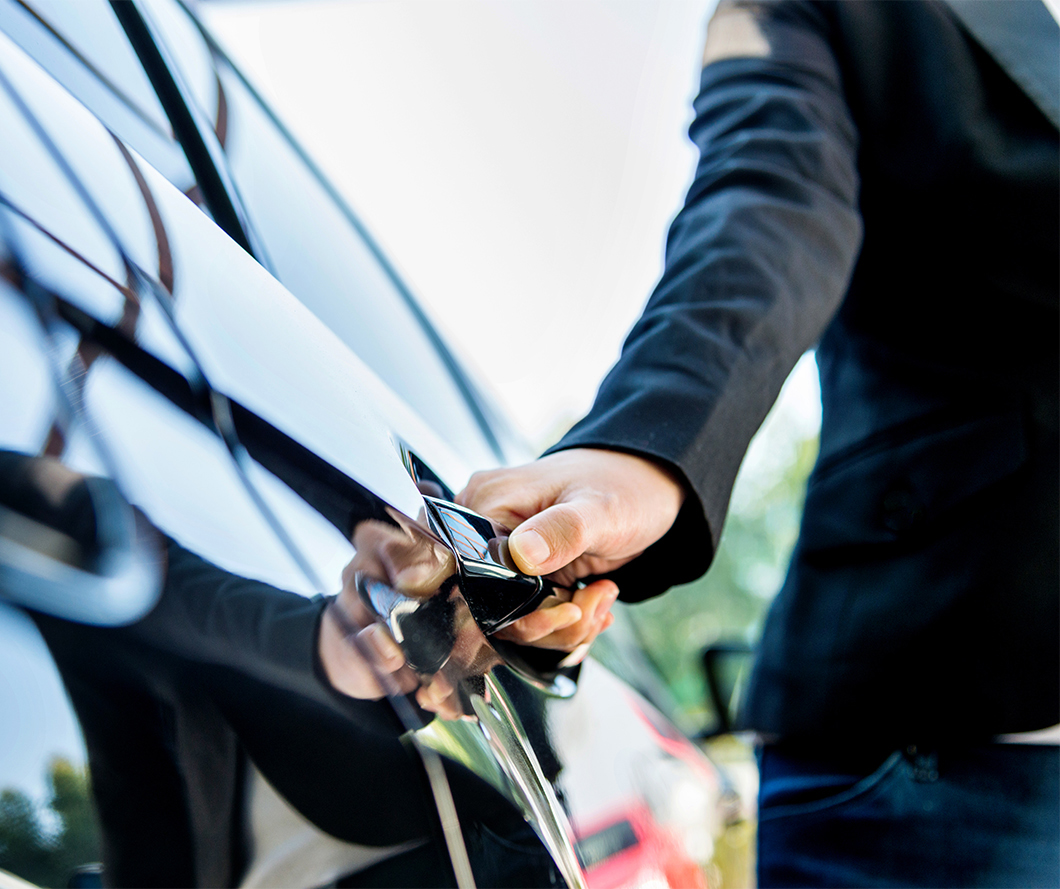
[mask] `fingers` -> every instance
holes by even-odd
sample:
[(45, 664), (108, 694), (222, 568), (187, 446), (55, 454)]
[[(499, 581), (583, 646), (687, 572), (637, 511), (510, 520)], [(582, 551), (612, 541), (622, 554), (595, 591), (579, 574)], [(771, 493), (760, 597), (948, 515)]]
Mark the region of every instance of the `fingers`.
[(577, 448), (550, 454), (526, 466), (475, 473), (457, 501), (514, 530), (508, 542), (514, 559), (523, 572), (534, 574), (551, 574), (571, 564), (575, 577), (608, 573), (638, 555), (668, 532), (686, 496), (683, 481), (668, 463), (631, 454), (590, 448)]
[(353, 542), (356, 548), (356, 554), (343, 573), (344, 586), (348, 586), (357, 573), (365, 573), (412, 597), (421, 598), (432, 594), (445, 579), (455, 571), (455, 561), (450, 551), (425, 534), (399, 525), (392, 525), (376, 520), (368, 520), (359, 523), (354, 531)]
[(328, 680), (336, 690), (355, 698), (374, 700), (390, 694), (410, 692), (418, 683), (417, 677), (406, 665), (404, 656), (399, 646), (381, 625), (372, 623), (358, 630), (355, 625), (344, 625), (349, 619), (340, 619), (334, 605), (326, 609), (320, 625), (318, 640), (318, 654)]
[(599, 580), (575, 592), (571, 602), (539, 609), (496, 634), (500, 638), (516, 643), (571, 652), (584, 648), (580, 653), (582, 658), (596, 637), (613, 622), (612, 607), (618, 596), (618, 587), (610, 580)]
[(431, 596), (449, 576), (456, 572), (455, 560), (450, 552), (439, 546), (430, 548), (424, 548), (419, 552), (420, 558), (394, 563), (392, 586), (397, 590), (414, 598), (423, 598)]
[(481, 471), (473, 474), (464, 490), (457, 495), (456, 502), (489, 516), (495, 521), (508, 528), (513, 528), (530, 516), (544, 508), (555, 499), (557, 493), (547, 479), (534, 478), (532, 474), (534, 463), (526, 466), (507, 469)]
[(589, 529), (593, 520), (593, 514), (598, 511), (590, 501), (563, 502), (549, 507), (521, 524), (509, 537), (509, 548), (516, 563), (526, 574), (547, 574), (560, 569), (582, 555), (590, 542)]
[(456, 688), (443, 672), (438, 672), (426, 679), (416, 693), (416, 701), (421, 708), (433, 713), (446, 720), (453, 720), (461, 718), (464, 714)]
[(536, 644), (558, 632), (579, 623), (583, 618), (583, 612), (576, 604), (570, 602), (551, 607), (540, 608), (510, 625), (496, 634), (500, 638), (525, 644)]
[(357, 648), (376, 669), (378, 673), (389, 674), (396, 673), (405, 663), (405, 656), (398, 644), (381, 624), (372, 623), (357, 635)]

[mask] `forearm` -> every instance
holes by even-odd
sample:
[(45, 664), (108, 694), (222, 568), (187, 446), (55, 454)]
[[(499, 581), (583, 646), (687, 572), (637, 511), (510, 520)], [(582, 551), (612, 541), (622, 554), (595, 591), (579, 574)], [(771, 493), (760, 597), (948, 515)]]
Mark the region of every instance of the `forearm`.
[[(705, 570), (719, 537), (734, 478), (747, 446), (799, 356), (814, 344), (842, 300), (860, 243), (861, 229), (857, 208), (856, 131), (844, 101), (838, 68), (829, 48), (826, 23), (808, 3), (768, 7), (760, 28), (771, 49), (769, 58), (727, 58), (705, 67), (690, 134), (702, 155), (685, 203), (669, 232), (664, 275), (623, 347), (622, 355), (601, 386), (592, 411), (551, 450), (588, 446), (617, 449), (650, 457), (679, 472), (700, 507), (688, 503), (674, 530), (680, 535), (710, 534), (698, 571)], [(620, 582), (625, 595), (641, 598), (639, 592)], [(681, 553), (671, 540), (667, 563)]]

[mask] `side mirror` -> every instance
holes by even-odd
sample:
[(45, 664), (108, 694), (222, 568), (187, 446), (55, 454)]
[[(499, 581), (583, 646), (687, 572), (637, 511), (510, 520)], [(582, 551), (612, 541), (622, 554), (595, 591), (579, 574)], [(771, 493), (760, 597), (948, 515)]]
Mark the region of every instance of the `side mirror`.
[(745, 643), (715, 643), (705, 648), (701, 654), (710, 702), (716, 715), (715, 725), (700, 734), (700, 738), (707, 738), (731, 732), (736, 724), (743, 692), (749, 675), (753, 656), (753, 649)]
[(155, 529), (126, 501), (112, 480), (82, 475), (51, 458), (30, 456), (12, 451), (0, 451), (0, 600), (68, 620), (97, 625), (120, 625), (133, 622), (151, 610), (161, 592), (164, 572), (161, 542)]

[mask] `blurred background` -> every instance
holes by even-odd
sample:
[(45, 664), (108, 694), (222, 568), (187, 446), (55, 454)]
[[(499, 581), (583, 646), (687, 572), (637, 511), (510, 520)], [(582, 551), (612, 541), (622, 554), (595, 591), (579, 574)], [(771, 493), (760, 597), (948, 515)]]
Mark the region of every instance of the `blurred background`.
[[(686, 134), (698, 81), (705, 27), (716, 0), (232, 0), (213, 0), (197, 7), (213, 32), (359, 214), (462, 359), (536, 452), (554, 442), (586, 409), (661, 271), (666, 231), (690, 181), (697, 156)], [(626, 609), (619, 631), (635, 633), (667, 683), (687, 731), (712, 722), (700, 661), (701, 649), (719, 641), (755, 642), (766, 607), (779, 587), (796, 533), (806, 477), (816, 455), (820, 408), (815, 365), (808, 355), (795, 371), (743, 465), (716, 564), (705, 578), (654, 601)]]

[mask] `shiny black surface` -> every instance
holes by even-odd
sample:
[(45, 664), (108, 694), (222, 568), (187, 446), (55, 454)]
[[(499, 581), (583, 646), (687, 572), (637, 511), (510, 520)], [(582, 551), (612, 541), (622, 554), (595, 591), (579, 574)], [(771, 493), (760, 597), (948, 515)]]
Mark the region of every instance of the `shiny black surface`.
[[(99, 763), (111, 759), (110, 743), (93, 716), (99, 657), (83, 662), (71, 653), (99, 649), (115, 661), (108, 675), (125, 675), (152, 696), (155, 659), (122, 654), (131, 642), (206, 671), (200, 693), (227, 712), (228, 669), (276, 689), (276, 707), (294, 707), (284, 688), (327, 700), (307, 660), (261, 632), (284, 614), (313, 614), (297, 603), (337, 588), (344, 563), (366, 565), (392, 537), (423, 539), (455, 569), (451, 552), (401, 513), (422, 510), (423, 501), (393, 439), (430, 441), (433, 435), (339, 341), (154, 171), (140, 162), (12, 49), (2, 72), (6, 117), (20, 139), (7, 141), (0, 189), (10, 313), (21, 314), (38, 344), (26, 357), (51, 356), (40, 368), (73, 407), (76, 422), (45, 399), (24, 404), (46, 415), (20, 441), (7, 427), (2, 445), (105, 477), (90, 484), (121, 492), (169, 541), (169, 575), (159, 604), (147, 619), (107, 644), (74, 625), (44, 623)], [(491, 714), (484, 675), (500, 662), (452, 583), (420, 595), (441, 604), (447, 624), (390, 622), (428, 683), (446, 682), (462, 715)], [(300, 778), (284, 777), (300, 751), (284, 745), (318, 745), (319, 732), (300, 740), (244, 722), (238, 707), (227, 718), (254, 757), (303, 812), (353, 845), (372, 836), (328, 813), (325, 775), (305, 764)], [(570, 844), (551, 822), (563, 818), (540, 775), (521, 757), (513, 772), (544, 834)], [(108, 832), (144, 804), (132, 795), (99, 811)], [(113, 863), (120, 881), (136, 880), (135, 845)], [(404, 707), (402, 730), (418, 729), (425, 719)], [(158, 779), (146, 763), (139, 784), (147, 792)], [(105, 456), (87, 463), (82, 455), (91, 441)], [(191, 564), (204, 580), (190, 587), (182, 580)], [(396, 790), (403, 779), (389, 769), (379, 774)], [(442, 650), (442, 663), (423, 655), (423, 644)], [(26, 373), (18, 363), (8, 363), (6, 380)], [(160, 801), (157, 814), (144, 810), (145, 825), (168, 810)], [(313, 644), (310, 635), (290, 637), (298, 645)], [(348, 725), (352, 744), (363, 729)], [(291, 782), (296, 780), (311, 788), (308, 797)], [(403, 837), (397, 825), (383, 836)]]
[(492, 423), (487, 420), (481, 398), (358, 219), (330, 187), (295, 142), (221, 52), (173, 0), (151, 0), (142, 5), (147, 19), (153, 23), (156, 39), (171, 58), (186, 101), (199, 127), (198, 136), (230, 178), (248, 215), (253, 253), (275, 276), (448, 441), (460, 443), (479, 462), (504, 458)]
[[(84, 550), (49, 548), (43, 531), (26, 538), (56, 566), (104, 577), (110, 556), (129, 550), (131, 516), (137, 540), (164, 542), (165, 570), (131, 578), (134, 607), (92, 618), (85, 584), (54, 574), (55, 607), (31, 601), (71, 699), (65, 698), (40, 632), (18, 611), (0, 604), (0, 649), (18, 654), (0, 658), (0, 713), (14, 713), (18, 730), (0, 740), (0, 784), (36, 816), (40, 843), (54, 814), (57, 755), (84, 784), (78, 805), (108, 831), (113, 881), (145, 883), (158, 867), (180, 882), (282, 884), (293, 866), (307, 885), (324, 885), (421, 841), (445, 847), (430, 825), (443, 828), (457, 874), (461, 833), (472, 838), (487, 820), (505, 837), (530, 823), (541, 840), (526, 856), (552, 855), (569, 885), (581, 882), (570, 825), (635, 790), (632, 764), (663, 756), (600, 667), (583, 670), (598, 690), (574, 698), (576, 672), (558, 668), (562, 653), (518, 649), (491, 636), (557, 591), (511, 564), (503, 530), (450, 502), (473, 468), (496, 461), (498, 440), (471, 388), (377, 250), (233, 69), (179, 7), (164, 1), (136, 4), (156, 47), (176, 90), (158, 103), (109, 5), (0, 2), (0, 395), (0, 449), (59, 470), (88, 487), (99, 528)], [(359, 635), (378, 618), (401, 648), (406, 664), (375, 678), (384, 692), (341, 694), (323, 677), (318, 642), (330, 614), (338, 617), (350, 653), (364, 655)], [(159, 115), (180, 99), (231, 200), (245, 213), (251, 256), (210, 221), (212, 206), (184, 156), (187, 125)], [(580, 783), (583, 744), (598, 748), (622, 736), (622, 781)], [(54, 868), (68, 870), (99, 850), (66, 820)], [(281, 827), (269, 835), (260, 810), (239, 801), (262, 798), (263, 781), (280, 801)], [(107, 780), (94, 817), (85, 783), (86, 738), (94, 769)], [(296, 836), (318, 851), (291, 865), (281, 851)], [(62, 880), (12, 863), (0, 849), (0, 866), (41, 882)], [(40, 694), (27, 703), (9, 677), (30, 676)], [(579, 709), (604, 700), (612, 710), (582, 726)], [(0, 522), (0, 545), (17, 542), (20, 533)], [(619, 711), (631, 720), (621, 732), (604, 728)], [(62, 523), (50, 529), (82, 546)]]
[(496, 632), (536, 609), (553, 591), (551, 584), (539, 577), (519, 573), (508, 551), (507, 534), (486, 518), (456, 504), (427, 496), (424, 499), (430, 526), (448, 542), (456, 555), (462, 582), (462, 592), (479, 627), (487, 634)]

